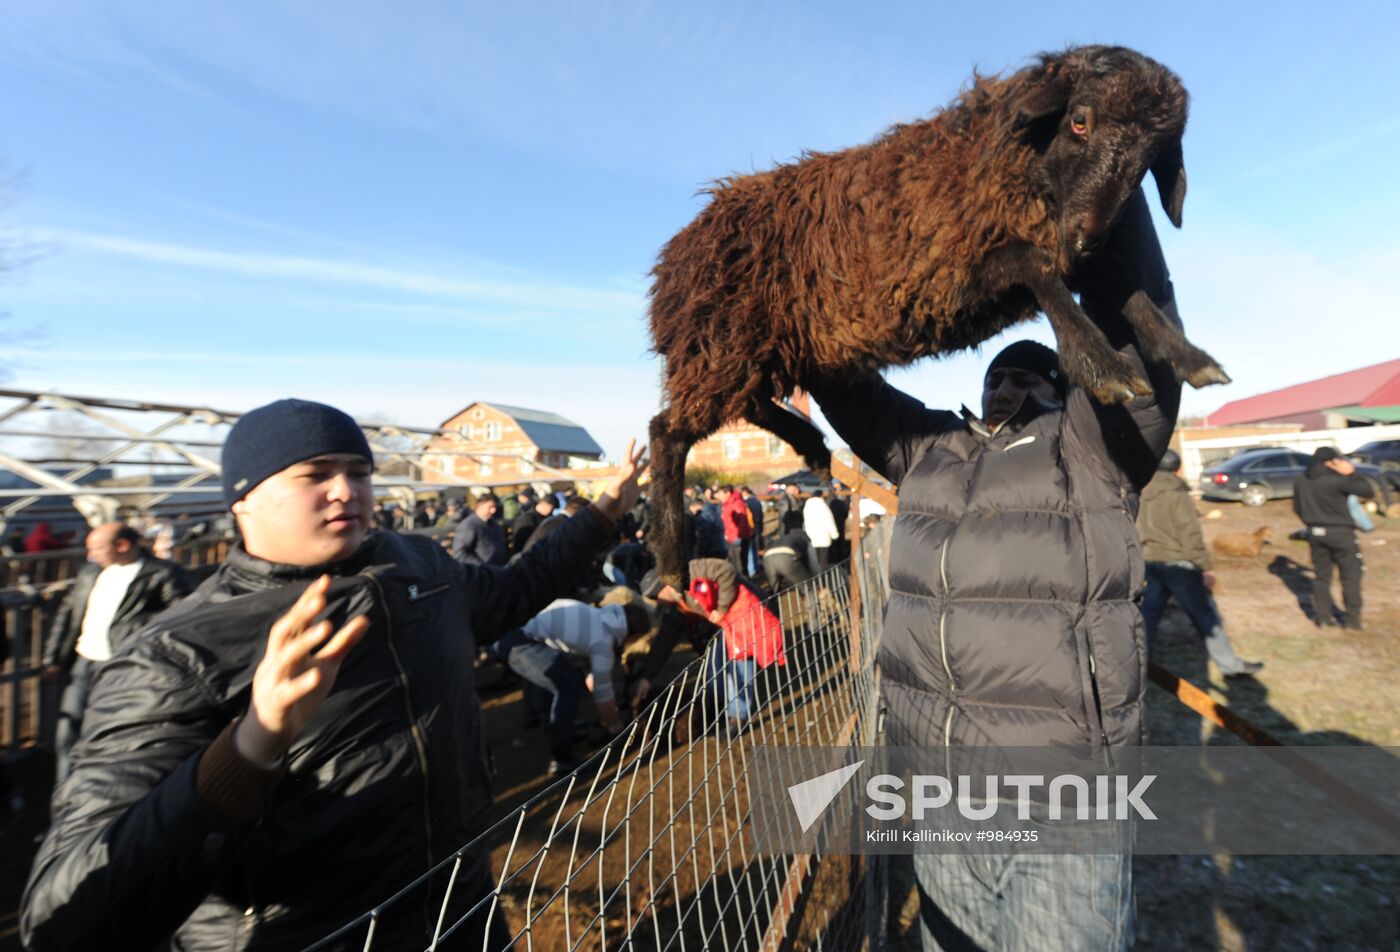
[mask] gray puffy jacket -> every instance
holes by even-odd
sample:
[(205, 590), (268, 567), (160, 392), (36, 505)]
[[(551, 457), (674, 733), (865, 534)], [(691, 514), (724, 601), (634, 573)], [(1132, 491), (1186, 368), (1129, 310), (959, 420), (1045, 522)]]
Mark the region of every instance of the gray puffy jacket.
[[(972, 415), (933, 411), (875, 377), (812, 387), (826, 417), (859, 457), (900, 488), (890, 554), (889, 597), (880, 652), (889, 744), (915, 746), (1122, 746), (1142, 743), (1146, 648), (1138, 601), (1145, 581), (1135, 524), (1137, 497), (1166, 448), (1175, 422), (1180, 389), (1163, 366), (1146, 368), (1156, 393), (1113, 408), (1096, 405), (1084, 391), (1071, 388), (1064, 406), (1043, 404), (1031, 394), (1008, 422), (991, 435)], [(1137, 350), (1125, 325), (1105, 316), (1119, 313), (1120, 299), (1109, 289), (1083, 299), (1121, 353), (1138, 362)], [(1170, 285), (1151, 229), (1141, 260), (1154, 280), (1143, 285), (1175, 320)]]

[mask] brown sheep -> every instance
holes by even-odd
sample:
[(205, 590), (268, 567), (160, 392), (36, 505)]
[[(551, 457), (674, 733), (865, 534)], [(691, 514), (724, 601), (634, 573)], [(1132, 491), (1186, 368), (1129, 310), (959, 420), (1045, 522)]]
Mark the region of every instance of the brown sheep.
[(1259, 555), (1264, 545), (1269, 542), (1273, 531), (1265, 525), (1251, 533), (1223, 533), (1211, 542), (1211, 547), (1214, 552), (1224, 556), (1255, 557)]
[[(869, 371), (968, 348), (1043, 310), (1051, 320), (1067, 375), (1108, 404), (1151, 389), (1074, 301), (1075, 269), (1099, 248), (1150, 167), (1169, 217), (1179, 227), (1186, 186), (1180, 146), (1188, 95), (1174, 74), (1134, 51), (1110, 47), (1082, 47), (1051, 56), (1007, 78), (979, 78), (955, 103), (925, 121), (896, 126), (868, 146), (806, 155), (798, 162), (717, 182), (709, 205), (664, 247), (654, 268), (649, 320), (656, 352), (664, 358), (665, 407), (651, 422), (657, 550), (664, 579), (678, 581), (684, 562), (679, 547), (684, 460), (690, 446), (729, 420), (744, 417), (789, 442), (815, 469), (824, 470), (830, 458), (819, 430), (775, 402), (805, 382)], [(1145, 358), (1164, 362), (1194, 386), (1229, 380), (1210, 357), (1190, 344), (1141, 289), (1121, 295), (1124, 317), (1136, 332)]]

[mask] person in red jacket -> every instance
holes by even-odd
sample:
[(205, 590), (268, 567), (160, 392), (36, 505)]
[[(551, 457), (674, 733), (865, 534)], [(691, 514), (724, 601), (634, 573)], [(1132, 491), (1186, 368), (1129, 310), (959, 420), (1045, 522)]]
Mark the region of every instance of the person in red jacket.
[(753, 681), (757, 669), (786, 664), (781, 621), (743, 581), (728, 560), (696, 559), (689, 564), (690, 583), (687, 601), (692, 610), (699, 609), (721, 629), (722, 637), (713, 639), (707, 653), (707, 666), (717, 690), (722, 686), (725, 709), (731, 728), (740, 729), (752, 715), (754, 703)]
[(24, 539), (24, 551), (28, 554), (36, 554), (70, 547), (69, 543), (63, 539), (55, 535), (47, 522), (39, 522)]
[(746, 575), (754, 533), (753, 518), (748, 506), (740, 493), (731, 485), (723, 485), (718, 492), (721, 503), (721, 510), (728, 560), (738, 574)]

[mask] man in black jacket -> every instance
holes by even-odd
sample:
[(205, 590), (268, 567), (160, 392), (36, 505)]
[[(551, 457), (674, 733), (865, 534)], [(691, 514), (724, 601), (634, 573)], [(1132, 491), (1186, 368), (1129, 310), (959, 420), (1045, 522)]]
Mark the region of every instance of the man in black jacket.
[(509, 556), (504, 532), (497, 518), (500, 512), (500, 499), (492, 493), (485, 493), (475, 500), (473, 511), (454, 530), (452, 545), (452, 556), (464, 565), (495, 566), (505, 565)]
[(1363, 558), (1347, 501), (1349, 494), (1368, 499), (1375, 493), (1369, 481), (1356, 473), (1355, 466), (1332, 447), (1321, 447), (1315, 451), (1304, 476), (1294, 484), (1293, 509), (1305, 524), (1315, 576), (1313, 588), (1314, 620), (1319, 627), (1336, 627), (1336, 622), (1330, 588), (1334, 564), (1340, 576), (1345, 607), (1345, 628), (1361, 631)]
[(190, 578), (178, 564), (151, 556), (141, 549), (139, 533), (118, 521), (92, 528), (86, 539), (88, 564), (80, 571), (56, 615), (44, 649), (43, 672), (46, 681), (69, 675), (61, 698), (55, 731), (56, 777), (60, 783), (71, 769), (70, 753), (80, 731), (93, 676), (122, 647), (126, 640), (149, 620), (191, 592)]
[(523, 508), (513, 522), (509, 543), (510, 555), (516, 555), (523, 551), (534, 531), (555, 512), (556, 502), (552, 494), (548, 494), (534, 501), (530, 508)]
[[(1151, 477), (1171, 437), (1181, 388), (1164, 365), (1143, 367), (1154, 390), (1116, 406), (1100, 406), (1081, 388), (1067, 387), (1053, 350), (1022, 340), (999, 353), (985, 373), (980, 415), (931, 410), (875, 376), (810, 386), (827, 419), (860, 459), (898, 487), (899, 503), (889, 554), (889, 593), (879, 654), (889, 745), (953, 750), (1029, 747), (1094, 748), (1096, 758), (1144, 742), (1145, 638), (1138, 602), (1145, 578), (1134, 523), (1138, 493)], [(957, 851), (915, 855), (925, 949), (1125, 949), (1132, 940), (1131, 857), (1128, 843), (1117, 840), (1119, 853), (961, 855)], [(1144, 197), (1139, 189), (1093, 264), (1097, 271), (1081, 296), (1084, 308), (1123, 357), (1142, 368), (1133, 333), (1119, 316), (1128, 296), (1142, 289), (1174, 320), (1172, 291)]]
[[(485, 850), (468, 850), (437, 877), (424, 877), (483, 832), (492, 779), (473, 675), (477, 643), (522, 624), (568, 588), (636, 498), (642, 455), (632, 449), (600, 502), (509, 567), (462, 566), (429, 538), (370, 530), (372, 453), (359, 427), (342, 412), (320, 404), (286, 399), (244, 415), (222, 450), (224, 493), (244, 538), (210, 579), (104, 667), (89, 698), (89, 728), (74, 750), (74, 772), (53, 796), (53, 822), (33, 866), (21, 913), (22, 938), (30, 949), (302, 949), (414, 883), (413, 889), (383, 909), (374, 924), (376, 948), (425, 948), (437, 923), (462, 926), (440, 948), (498, 948), (505, 940), (500, 914), (486, 936), (491, 879)], [(334, 948), (364, 946), (366, 926), (359, 926)]]

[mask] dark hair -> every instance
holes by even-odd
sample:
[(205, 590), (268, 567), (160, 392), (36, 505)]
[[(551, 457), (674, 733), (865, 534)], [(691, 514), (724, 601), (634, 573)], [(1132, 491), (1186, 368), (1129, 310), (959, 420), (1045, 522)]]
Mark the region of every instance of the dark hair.
[(588, 500), (578, 496), (572, 496), (566, 503), (564, 509), (566, 513), (571, 515), (583, 510), (589, 505)]
[(484, 502), (490, 502), (500, 507), (500, 499), (492, 492), (488, 492), (477, 496), (473, 503), (473, 508), (479, 506)]
[(124, 541), (129, 543), (134, 547), (139, 546), (142, 541), (142, 535), (129, 525), (122, 524), (113, 537), (113, 544)]

